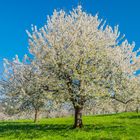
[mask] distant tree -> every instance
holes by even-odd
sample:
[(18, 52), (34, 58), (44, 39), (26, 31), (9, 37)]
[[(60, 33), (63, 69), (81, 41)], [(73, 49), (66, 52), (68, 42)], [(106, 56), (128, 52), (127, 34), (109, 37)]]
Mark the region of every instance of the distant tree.
[(140, 75), (138, 75), (140, 74), (136, 75), (135, 79), (133, 79), (133, 81), (131, 83), (131, 87), (133, 87), (132, 91), (131, 92), (133, 93), (131, 93), (129, 98), (133, 99), (132, 100), (132, 102), (128, 105), (128, 109), (129, 108), (134, 111), (134, 110), (138, 113), (140, 109), (140, 85), (139, 87), (140, 83), (140, 78), (139, 77)]
[(26, 55), (24, 59), (22, 62), (18, 59), (18, 56), (16, 56), (16, 58), (12, 61), (8, 61), (6, 58), (4, 61), (4, 72), (3, 77), (0, 82), (3, 88), (2, 93), (3, 91), (3, 101), (5, 104), (5, 109), (10, 113), (12, 110), (13, 114), (21, 111), (32, 110), (36, 111), (35, 112), (34, 122), (36, 122), (38, 117), (38, 114), (41, 108), (45, 107), (45, 106), (50, 99), (49, 97), (51, 97), (51, 93), (47, 93), (52, 91), (47, 87), (47, 76), (43, 77), (42, 73), (39, 68), (33, 63), (35, 62), (30, 62), (30, 61)]

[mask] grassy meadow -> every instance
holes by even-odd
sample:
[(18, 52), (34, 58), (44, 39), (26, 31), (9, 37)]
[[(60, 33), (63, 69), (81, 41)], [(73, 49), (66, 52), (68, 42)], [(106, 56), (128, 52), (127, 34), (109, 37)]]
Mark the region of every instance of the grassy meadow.
[(107, 115), (85, 116), (83, 118), (84, 127), (81, 129), (73, 129), (72, 127), (73, 121), (73, 117), (60, 118), (42, 119), (38, 121), (39, 122), (35, 124), (30, 120), (6, 121), (0, 121), (0, 140), (140, 140), (140, 112), (139, 114), (135, 113), (121, 113), (119, 114)]

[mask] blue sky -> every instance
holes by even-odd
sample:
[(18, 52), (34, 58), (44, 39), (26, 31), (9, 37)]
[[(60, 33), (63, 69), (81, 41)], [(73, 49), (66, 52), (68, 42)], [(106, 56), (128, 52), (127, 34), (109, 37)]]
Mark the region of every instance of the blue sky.
[(0, 0), (0, 71), (2, 71), (2, 64), (3, 58), (6, 58), (11, 59), (17, 54), (22, 58), (25, 53), (28, 53), (28, 39), (25, 31), (26, 29), (30, 30), (31, 24), (37, 25), (39, 27), (43, 26), (43, 25), (46, 21), (46, 17), (47, 15), (51, 15), (54, 9), (60, 10), (61, 9), (68, 11), (80, 4), (82, 5), (84, 10), (94, 15), (98, 12), (100, 17), (104, 19), (112, 26), (119, 24), (119, 28), (122, 34), (125, 33), (126, 37), (130, 42), (135, 41), (136, 43), (136, 48), (140, 47), (140, 0)]

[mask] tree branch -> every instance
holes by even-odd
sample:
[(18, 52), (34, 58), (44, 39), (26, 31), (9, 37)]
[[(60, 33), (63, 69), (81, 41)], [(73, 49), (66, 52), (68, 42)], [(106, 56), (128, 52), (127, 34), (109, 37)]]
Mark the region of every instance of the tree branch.
[(124, 101), (120, 99), (116, 98), (116, 96), (115, 95), (110, 98), (114, 99), (115, 99), (115, 100), (124, 104), (126, 104), (135, 100), (131, 99), (130, 99), (126, 101)]

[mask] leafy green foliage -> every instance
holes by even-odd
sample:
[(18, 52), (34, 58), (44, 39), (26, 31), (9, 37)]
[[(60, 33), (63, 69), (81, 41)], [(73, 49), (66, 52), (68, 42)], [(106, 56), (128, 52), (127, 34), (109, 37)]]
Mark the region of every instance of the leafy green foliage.
[(31, 120), (9, 121), (0, 122), (0, 140), (12, 140), (10, 139), (19, 140), (32, 140), (30, 139), (37, 140), (115, 140), (136, 140), (140, 139), (140, 114), (134, 113), (122, 113), (120, 114), (101, 115), (91, 116), (87, 116), (83, 117), (84, 124), (85, 124), (83, 128), (79, 129), (72, 129), (72, 125), (73, 119), (72, 117), (64, 118), (44, 119), (40, 120), (37, 124), (33, 124)]

